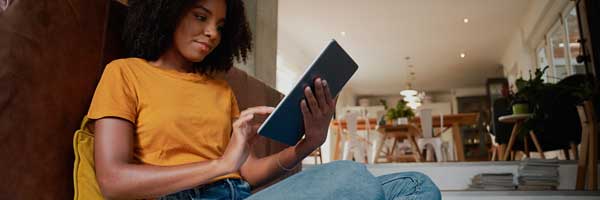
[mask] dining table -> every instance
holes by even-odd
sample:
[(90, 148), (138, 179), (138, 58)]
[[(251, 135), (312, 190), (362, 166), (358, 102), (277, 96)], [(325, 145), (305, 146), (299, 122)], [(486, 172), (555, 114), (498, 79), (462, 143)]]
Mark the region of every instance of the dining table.
[[(452, 129), (453, 140), (457, 156), (457, 161), (465, 161), (463, 138), (460, 129), (461, 126), (468, 126), (477, 125), (479, 118), (479, 113), (460, 113), (456, 114), (432, 115), (432, 126), (435, 128), (440, 127)], [(398, 132), (398, 128), (401, 128), (401, 126), (389, 124), (378, 126), (378, 120), (375, 118), (370, 118), (367, 120), (359, 118), (357, 121), (357, 131), (367, 131), (376, 130), (385, 135), (386, 131), (394, 132)], [(348, 125), (344, 119), (334, 119), (331, 123), (331, 127), (336, 135), (333, 158), (335, 160), (339, 160), (341, 156), (340, 155), (342, 139), (341, 135)], [(409, 123), (420, 131), (420, 117), (417, 116), (410, 119)], [(414, 139), (420, 137), (420, 134), (416, 135), (411, 131), (410, 135), (415, 135)], [(407, 137), (411, 143), (410, 139), (411, 137)], [(395, 129), (394, 126), (398, 126)]]

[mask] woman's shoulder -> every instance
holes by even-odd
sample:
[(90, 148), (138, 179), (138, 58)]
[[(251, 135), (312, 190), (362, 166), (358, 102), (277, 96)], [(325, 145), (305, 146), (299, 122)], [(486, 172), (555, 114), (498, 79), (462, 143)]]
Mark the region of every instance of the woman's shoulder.
[(129, 67), (137, 65), (141, 65), (147, 61), (141, 58), (134, 57), (130, 57), (128, 58), (124, 58), (116, 59), (107, 64), (107, 67), (116, 67), (120, 68)]
[(135, 71), (141, 67), (138, 66), (143, 65), (147, 62), (143, 59), (134, 57), (129, 57), (131, 58), (126, 58), (116, 59), (107, 64), (105, 68), (105, 73), (108, 72), (112, 72), (122, 74), (130, 74), (135, 73)]

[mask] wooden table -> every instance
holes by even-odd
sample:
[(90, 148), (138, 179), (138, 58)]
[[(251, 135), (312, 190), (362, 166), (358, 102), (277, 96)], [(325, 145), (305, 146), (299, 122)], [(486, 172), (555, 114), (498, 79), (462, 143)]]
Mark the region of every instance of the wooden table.
[[(432, 120), (433, 128), (440, 127), (452, 127), (453, 138), (455, 145), (457, 156), (457, 161), (465, 161), (464, 148), (461, 134), (460, 127), (466, 125), (476, 125), (478, 121), (479, 117), (479, 113), (461, 113), (455, 114), (443, 115), (443, 124), (440, 116), (438, 115), (432, 116)], [(419, 116), (414, 118), (409, 121), (417, 126), (420, 127), (420, 120)]]
[(416, 138), (420, 137), (420, 133), (419, 129), (412, 124), (408, 124), (406, 125), (386, 125), (379, 128), (378, 131), (382, 133), (383, 137), (379, 140), (381, 144), (377, 150), (375, 161), (377, 163), (378, 159), (381, 158), (381, 154), (386, 140), (389, 139), (394, 139), (394, 142), (390, 151), (385, 157), (386, 159), (391, 160), (391, 156), (393, 156), (394, 150), (396, 146), (397, 142), (402, 141), (405, 139), (409, 139), (413, 153), (414, 159), (415, 157), (416, 162), (420, 162), (422, 157), (420, 151), (416, 142)]
[[(499, 117), (499, 121), (505, 123), (512, 123), (514, 124), (510, 138), (507, 146), (505, 151), (503, 151), (504, 147), (502, 143), (500, 146), (500, 151), (499, 151), (501, 155), (499, 155), (502, 161), (506, 161), (511, 152), (514, 141), (519, 131), (522, 127), (522, 124), (532, 116), (532, 114), (513, 114), (511, 115), (507, 115)], [(546, 158), (545, 157), (541, 147), (533, 130), (530, 130), (529, 134), (538, 152), (540, 152), (542, 160)], [(529, 153), (527, 145), (527, 136), (524, 136), (525, 153), (529, 156)]]

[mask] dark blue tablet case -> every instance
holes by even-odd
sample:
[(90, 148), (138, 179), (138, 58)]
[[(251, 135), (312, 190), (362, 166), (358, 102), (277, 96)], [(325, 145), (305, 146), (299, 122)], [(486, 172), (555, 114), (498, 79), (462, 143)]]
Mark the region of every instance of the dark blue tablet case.
[(298, 82), (290, 92), (278, 105), (273, 112), (265, 121), (258, 130), (258, 134), (291, 146), (295, 145), (302, 137), (304, 133), (303, 117), (300, 107), (301, 100), (304, 99), (304, 87), (309, 86), (314, 90), (314, 80), (318, 77), (327, 80), (332, 96), (335, 97), (358, 69), (358, 65), (354, 61), (342, 48), (335, 40), (332, 40), (326, 48), (322, 52), (313, 63), (304, 73)]

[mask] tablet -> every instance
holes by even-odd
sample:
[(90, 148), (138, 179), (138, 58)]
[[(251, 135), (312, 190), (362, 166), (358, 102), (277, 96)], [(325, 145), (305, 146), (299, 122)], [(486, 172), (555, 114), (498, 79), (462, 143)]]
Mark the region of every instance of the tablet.
[(332, 96), (335, 97), (358, 69), (358, 65), (354, 61), (342, 48), (335, 40), (332, 40), (304, 73), (291, 91), (277, 106), (273, 112), (258, 129), (258, 134), (272, 139), (291, 146), (295, 145), (304, 135), (304, 126), (303, 117), (300, 106), (301, 100), (305, 98), (304, 87), (309, 86), (314, 90), (314, 80), (319, 77), (327, 81)]

